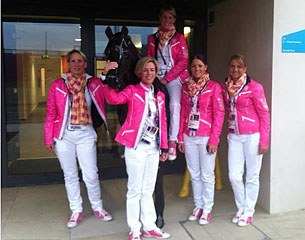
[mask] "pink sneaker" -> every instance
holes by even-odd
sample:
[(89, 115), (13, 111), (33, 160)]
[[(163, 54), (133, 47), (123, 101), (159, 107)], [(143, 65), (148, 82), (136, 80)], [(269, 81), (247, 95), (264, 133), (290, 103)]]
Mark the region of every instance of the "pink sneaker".
[(128, 240), (141, 240), (140, 234), (136, 232), (130, 232), (128, 238)]
[(212, 218), (212, 214), (210, 212), (208, 213), (202, 213), (202, 214), (199, 220), (199, 224), (201, 225), (205, 225), (210, 223)]
[(105, 210), (103, 209), (99, 211), (94, 211), (94, 216), (98, 217), (100, 220), (105, 221), (110, 221), (112, 220), (112, 216)]
[(242, 226), (247, 226), (253, 221), (253, 217), (252, 216), (242, 215), (239, 220), (237, 224), (239, 226), (244, 227)]
[(170, 238), (170, 234), (162, 231), (161, 229), (157, 228), (156, 229), (148, 231), (144, 230), (142, 231), (142, 235), (145, 237), (149, 238), (166, 239)]
[(174, 142), (170, 142), (169, 145), (168, 160), (172, 161), (176, 159), (177, 158), (176, 147), (176, 143)]
[(70, 228), (76, 227), (79, 223), (83, 217), (83, 216), (82, 212), (73, 212), (67, 224), (67, 227)]
[(191, 221), (195, 221), (199, 220), (202, 214), (203, 210), (202, 208), (194, 208), (193, 212), (192, 213), (189, 217), (188, 220)]

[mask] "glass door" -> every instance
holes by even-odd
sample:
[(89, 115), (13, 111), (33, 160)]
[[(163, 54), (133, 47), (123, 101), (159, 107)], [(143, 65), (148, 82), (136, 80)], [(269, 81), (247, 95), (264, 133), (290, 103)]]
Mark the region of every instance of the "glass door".
[(2, 108), (2, 114), (5, 114), (5, 128), (1, 131), (6, 131), (6, 159), (1, 159), (7, 163), (8, 175), (13, 176), (13, 175), (42, 173), (57, 172), (61, 171), (58, 161), (54, 153), (49, 151), (44, 147), (43, 134), (45, 115), (46, 98), (52, 80), (60, 77), (66, 70), (66, 65), (65, 56), (67, 52), (74, 48), (80, 49), (80, 24), (50, 23), (16, 22), (3, 22), (3, 50), (2, 54), (3, 66), (3, 86), (5, 95), (4, 99), (5, 105), (5, 113)]

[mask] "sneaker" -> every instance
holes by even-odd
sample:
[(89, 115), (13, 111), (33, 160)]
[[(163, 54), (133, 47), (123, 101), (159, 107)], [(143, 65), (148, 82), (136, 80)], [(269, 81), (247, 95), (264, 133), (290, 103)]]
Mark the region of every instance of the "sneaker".
[(168, 156), (168, 160), (172, 161), (176, 159), (177, 157), (176, 148), (176, 144), (175, 142), (171, 142), (170, 144), (169, 142), (169, 149)]
[(253, 221), (253, 217), (251, 216), (242, 215), (239, 220), (237, 224), (237, 225), (241, 227), (246, 226), (247, 226)]
[(142, 231), (142, 235), (145, 237), (149, 238), (166, 239), (170, 238), (170, 234), (162, 231), (161, 229), (157, 228), (156, 229), (148, 231), (144, 230)]
[(194, 209), (192, 213), (189, 217), (188, 220), (191, 221), (195, 221), (199, 220), (203, 212), (203, 209), (201, 208), (194, 208)]
[(130, 232), (128, 238), (128, 240), (141, 240), (140, 234), (136, 232)]
[(105, 221), (110, 221), (112, 220), (112, 216), (105, 210), (103, 209), (99, 211), (94, 211), (94, 216), (98, 217), (100, 220)]
[(205, 225), (210, 223), (212, 218), (212, 214), (210, 212), (208, 213), (202, 213), (202, 214), (199, 220), (199, 224), (201, 225)]
[(73, 212), (67, 224), (67, 227), (70, 228), (76, 227), (79, 223), (83, 217), (83, 216), (82, 212)]
[(237, 212), (233, 218), (232, 219), (232, 223), (237, 224), (239, 220), (242, 215), (242, 212)]

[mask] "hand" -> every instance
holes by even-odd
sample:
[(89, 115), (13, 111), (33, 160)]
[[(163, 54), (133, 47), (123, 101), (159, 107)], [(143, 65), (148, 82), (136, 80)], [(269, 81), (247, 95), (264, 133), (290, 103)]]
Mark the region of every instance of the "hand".
[(164, 85), (165, 85), (169, 82), (163, 78), (159, 81)]
[(118, 67), (118, 63), (113, 61), (114, 62), (110, 62), (109, 60), (107, 60), (103, 71), (103, 75), (107, 75), (108, 71), (112, 69), (116, 69)]
[(166, 161), (168, 157), (168, 153), (164, 152), (162, 152), (160, 156), (160, 161), (162, 162)]
[(266, 154), (268, 151), (268, 146), (267, 148), (259, 147), (259, 154)]
[(207, 147), (207, 152), (210, 154), (215, 154), (217, 151), (218, 147), (216, 146), (214, 146), (210, 144), (208, 144)]
[(185, 148), (184, 143), (178, 143), (178, 148), (180, 152), (184, 153), (185, 152)]
[(50, 151), (54, 151), (54, 144), (45, 144), (45, 147)]

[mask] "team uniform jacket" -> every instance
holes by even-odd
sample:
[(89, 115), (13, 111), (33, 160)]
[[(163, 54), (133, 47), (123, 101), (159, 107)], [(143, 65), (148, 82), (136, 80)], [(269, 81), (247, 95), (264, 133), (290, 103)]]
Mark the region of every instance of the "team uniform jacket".
[[(47, 101), (46, 112), (46, 116), (44, 128), (44, 140), (45, 144), (51, 144), (54, 142), (54, 138), (58, 139), (62, 139), (65, 128), (68, 120), (69, 108), (69, 92), (66, 83), (65, 75), (63, 78), (60, 78), (53, 81), (49, 90)], [(102, 84), (99, 78), (89, 76), (87, 73), (86, 77), (87, 83), (87, 87), (92, 100), (96, 107), (99, 114), (106, 125), (106, 111), (104, 97), (102, 93)]]
[[(128, 107), (128, 111), (126, 119), (116, 135), (115, 140), (125, 146), (130, 147), (135, 149), (140, 139), (145, 120), (148, 112), (147, 101), (148, 88), (144, 86), (141, 82), (140, 84), (127, 86), (123, 91), (117, 92), (106, 85), (104, 85), (104, 95), (108, 103), (114, 105), (127, 103)], [(166, 113), (165, 112), (165, 95), (160, 91), (158, 91), (156, 97), (159, 119), (159, 145), (162, 151), (167, 151), (168, 147), (167, 136)]]
[[(213, 81), (209, 80), (206, 85), (198, 94), (197, 110), (200, 114), (199, 127), (197, 131), (195, 131), (195, 136), (209, 136), (208, 144), (216, 146), (219, 144), (219, 137), (221, 133), (224, 117), (224, 107), (221, 86), (217, 83)], [(181, 98), (181, 108), (180, 125), (178, 137), (178, 142), (184, 142), (183, 138), (183, 134), (190, 135), (190, 132), (188, 128), (189, 118), (191, 111), (191, 99), (188, 93), (187, 88), (187, 84), (183, 84)]]
[[(263, 86), (259, 83), (247, 76), (246, 82), (244, 86), (241, 91), (237, 95), (235, 101), (236, 115), (235, 113), (236, 125), (236, 134), (251, 134), (259, 132), (260, 134), (260, 142), (259, 146), (265, 148), (269, 147), (270, 121), (270, 115), (269, 110), (265, 96)], [(229, 95), (227, 91), (227, 84), (226, 82), (222, 84), (224, 102), (229, 116), (231, 112), (231, 103)]]
[[(169, 72), (165, 75), (164, 79), (165, 79), (169, 82), (170, 82), (178, 78), (182, 82), (180, 83), (184, 83), (189, 76), (189, 74), (187, 70), (188, 60), (188, 49), (184, 35), (180, 33), (176, 32), (173, 37), (169, 40), (170, 56), (170, 60), (173, 66)], [(147, 52), (147, 56), (149, 56), (155, 58), (157, 57), (155, 48), (159, 46), (155, 44), (159, 42), (158, 40), (157, 33), (156, 33), (149, 36), (148, 35)]]

